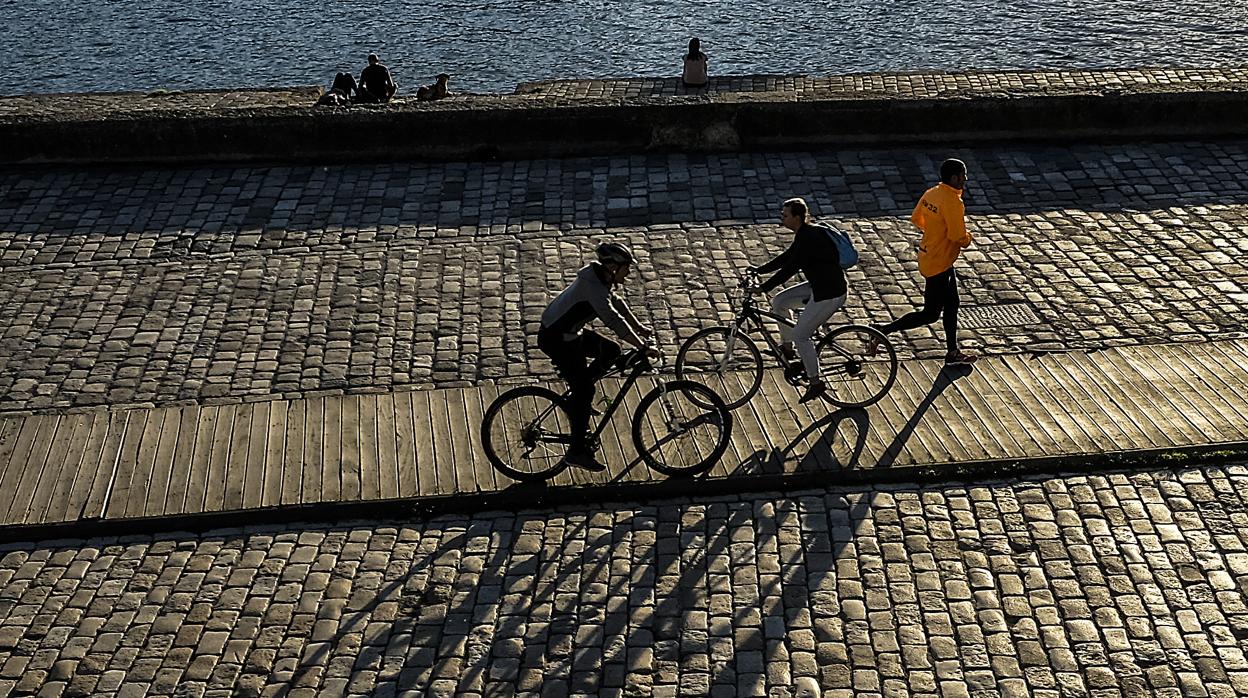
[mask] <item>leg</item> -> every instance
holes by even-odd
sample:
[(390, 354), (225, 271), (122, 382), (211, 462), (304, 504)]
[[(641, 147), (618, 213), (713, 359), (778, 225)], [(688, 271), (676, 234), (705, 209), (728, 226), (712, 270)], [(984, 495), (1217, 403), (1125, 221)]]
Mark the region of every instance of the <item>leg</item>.
[(556, 368), (568, 385), (570, 390), (568, 406), (571, 431), (570, 438), (570, 451), (584, 451), (586, 446), (585, 441), (590, 416), (589, 412), (594, 390), (594, 380), (590, 374), (580, 344), (580, 338), (574, 341), (564, 341), (539, 334), (539, 348), (550, 357)]
[[(803, 282), (782, 291), (772, 298), (771, 303), (772, 309), (781, 316), (790, 317), (793, 310), (799, 310), (810, 300), (811, 294), (809, 282)], [(781, 323), (780, 334), (783, 344), (793, 344), (793, 328)]]
[(943, 290), (944, 302), (943, 322), (945, 331), (948, 356), (954, 356), (960, 354), (957, 336), (958, 330), (957, 319), (960, 302), (956, 273), (950, 268), (947, 284)]
[(946, 302), (945, 286), (947, 281), (954, 273), (951, 269), (935, 276), (925, 279), (924, 304), (922, 310), (914, 311), (888, 324), (875, 327), (883, 333), (887, 334), (898, 331), (912, 329), (932, 323), (940, 317)]
[(793, 341), (801, 358), (808, 378), (815, 382), (821, 375), (816, 348), (811, 340), (813, 333), (844, 305), (847, 296), (843, 295), (837, 298), (810, 302), (800, 316), (793, 331)]
[(582, 354), (591, 361), (587, 370), (590, 376), (595, 378), (600, 377), (609, 369), (622, 353), (620, 347), (617, 343), (607, 339), (591, 331), (586, 330), (582, 332), (581, 341)]

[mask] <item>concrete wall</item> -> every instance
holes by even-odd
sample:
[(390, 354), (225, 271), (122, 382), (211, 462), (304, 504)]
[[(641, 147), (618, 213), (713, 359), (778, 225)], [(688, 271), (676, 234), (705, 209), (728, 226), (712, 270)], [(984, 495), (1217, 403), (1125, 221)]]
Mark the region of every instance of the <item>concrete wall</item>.
[(30, 115), (0, 118), (0, 163), (100, 163), (252, 161), (463, 160), (573, 156), (628, 152), (805, 148), (821, 145), (941, 142), (970, 143), (1007, 139), (1069, 140), (1074, 139), (1200, 138), (1248, 135), (1248, 91), (1199, 87), (1078, 94), (981, 94), (966, 96), (913, 98), (864, 94), (826, 97), (778, 92), (729, 93), (695, 96), (560, 100), (496, 96), (467, 97), (433, 104), (412, 103), (375, 108), (326, 109), (290, 105), (231, 110), (155, 110), (37, 118)]

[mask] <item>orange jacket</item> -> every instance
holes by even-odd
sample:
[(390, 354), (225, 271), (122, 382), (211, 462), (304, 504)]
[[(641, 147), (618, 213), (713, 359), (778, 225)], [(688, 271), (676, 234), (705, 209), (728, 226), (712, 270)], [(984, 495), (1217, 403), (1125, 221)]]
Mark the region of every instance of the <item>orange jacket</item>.
[(969, 246), (972, 240), (971, 234), (966, 230), (964, 218), (965, 206), (961, 199), (962, 191), (942, 183), (927, 190), (914, 209), (910, 221), (923, 232), (919, 248), (918, 260), (920, 272), (926, 279), (939, 274), (953, 266), (963, 248)]

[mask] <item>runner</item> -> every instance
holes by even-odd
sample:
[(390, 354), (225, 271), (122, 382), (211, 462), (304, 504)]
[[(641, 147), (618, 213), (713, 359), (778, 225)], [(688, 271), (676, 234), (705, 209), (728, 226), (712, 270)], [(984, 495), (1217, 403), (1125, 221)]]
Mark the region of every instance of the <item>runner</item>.
[[(950, 366), (972, 364), (978, 357), (959, 349), (957, 319), (959, 296), (954, 265), (962, 249), (970, 245), (973, 238), (964, 225), (965, 206), (962, 197), (968, 176), (964, 161), (950, 158), (944, 161), (940, 168), (941, 182), (925, 192), (912, 213), (911, 221), (923, 233), (918, 250), (919, 271), (925, 279), (924, 306), (888, 324), (874, 327), (884, 334), (916, 328), (934, 322), (943, 315), (947, 350), (945, 363)], [(868, 353), (873, 353), (877, 346), (873, 342)]]
[[(625, 300), (613, 292), (614, 287), (622, 283), (629, 274), (635, 259), (631, 252), (624, 244), (605, 242), (596, 248), (597, 259), (581, 269), (572, 283), (552, 301), (542, 314), (538, 340), (539, 349), (549, 356), (571, 390), (568, 408), (572, 441), (565, 459), (570, 464), (593, 471), (605, 470), (587, 446), (586, 439), (596, 382), (621, 354), (619, 345), (583, 327), (593, 319), (598, 317), (623, 340), (636, 347), (645, 347), (645, 340), (653, 335), (652, 329), (644, 325), (634, 316)], [(658, 355), (653, 348), (646, 350), (652, 358)]]
[(811, 339), (813, 332), (845, 304), (847, 290), (846, 280), (837, 246), (828, 227), (811, 221), (806, 202), (801, 198), (791, 198), (784, 202), (781, 211), (781, 224), (794, 233), (793, 241), (787, 250), (769, 262), (751, 270), (760, 273), (776, 273), (753, 290), (760, 293), (766, 293), (788, 280), (800, 270), (808, 280), (779, 292), (771, 301), (775, 313), (784, 314), (804, 308), (793, 327), (781, 326), (782, 350), (791, 361), (794, 357), (794, 347), (803, 364), (809, 384), (799, 401), (804, 403), (816, 398), (826, 391), (826, 384), (822, 381), (817, 352)]

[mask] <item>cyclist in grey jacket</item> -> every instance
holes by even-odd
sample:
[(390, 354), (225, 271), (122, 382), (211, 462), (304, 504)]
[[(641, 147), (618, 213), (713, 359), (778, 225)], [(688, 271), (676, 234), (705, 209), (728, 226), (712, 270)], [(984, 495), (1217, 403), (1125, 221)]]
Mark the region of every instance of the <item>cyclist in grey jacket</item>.
[[(605, 466), (596, 460), (587, 446), (586, 439), (596, 382), (621, 354), (619, 345), (584, 327), (597, 316), (624, 341), (639, 348), (645, 348), (645, 340), (654, 333), (636, 318), (624, 300), (613, 292), (613, 287), (623, 282), (635, 261), (631, 251), (623, 244), (608, 242), (599, 245), (596, 251), (598, 260), (582, 268), (571, 285), (558, 295), (543, 312), (537, 345), (549, 357), (570, 388), (568, 410), (571, 423), (571, 444), (565, 460), (570, 464), (596, 471), (604, 470)], [(647, 354), (657, 354), (653, 349), (647, 349)]]

